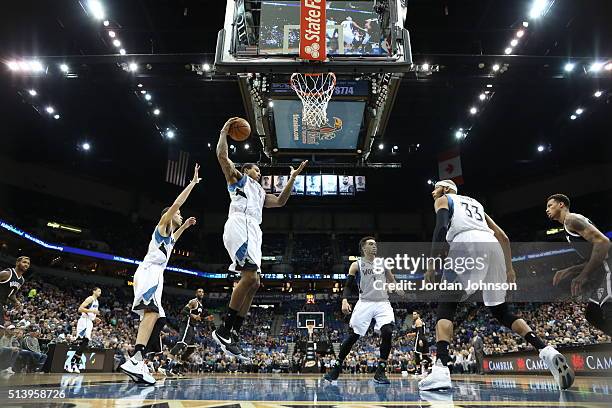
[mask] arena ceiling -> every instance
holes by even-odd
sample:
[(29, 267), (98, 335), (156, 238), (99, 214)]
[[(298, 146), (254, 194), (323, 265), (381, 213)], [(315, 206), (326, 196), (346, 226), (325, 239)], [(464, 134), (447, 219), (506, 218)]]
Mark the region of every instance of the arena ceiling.
[[(500, 189), (581, 166), (611, 161), (612, 153), (610, 94), (612, 90), (612, 71), (602, 68), (598, 73), (590, 69), (595, 62), (609, 63), (612, 56), (612, 2), (605, 0), (549, 1), (547, 13), (536, 20), (528, 17), (532, 0), (409, 0), (406, 26), (410, 31), (415, 64), (438, 64), (441, 71), (422, 76), (407, 76), (403, 81), (385, 134), (379, 142), (385, 147), (374, 152), (369, 161), (402, 164), (402, 170), (369, 170), (370, 184), (400, 176), (407, 190), (427, 191), (427, 180), (437, 178), (437, 156), (443, 150), (460, 147), (465, 183), (470, 191)], [(85, 0), (37, 1), (25, 0), (6, 6), (0, 18), (0, 57), (4, 63), (26, 57), (39, 57), (46, 67), (46, 75), (24, 75), (3, 66), (0, 73), (3, 154), (146, 192), (163, 183), (169, 144), (187, 151), (204, 166), (204, 177), (221, 187), (223, 180), (209, 143), (214, 147), (219, 129), (227, 117), (245, 115), (239, 90), (232, 78), (214, 78), (187, 70), (185, 63), (213, 63), (217, 34), (223, 23), (226, 2), (197, 0), (102, 0), (110, 27), (93, 18)], [(252, 138), (249, 151), (240, 146), (231, 158), (237, 162), (264, 160), (257, 141)], [(139, 58), (130, 54), (158, 54), (158, 58), (146, 57), (152, 64), (133, 73), (119, 65)], [(520, 29), (526, 32), (509, 56), (503, 53)], [(107, 31), (114, 30), (122, 45), (115, 47)], [(167, 126), (176, 130), (173, 140), (162, 137)], [(470, 130), (465, 138), (455, 138), (458, 128)], [(492, 66), (498, 63), (504, 74), (492, 74)], [(576, 64), (572, 73), (563, 70), (569, 61)], [(153, 98), (145, 101), (139, 91), (146, 90)], [(490, 91), (485, 102), (478, 100), (484, 90)], [(580, 107), (583, 111), (574, 121), (570, 117)], [(90, 142), (91, 150), (83, 151), (82, 142)], [(60, 72), (60, 63), (68, 64), (68, 72)], [(43, 108), (52, 105), (56, 111), (51, 115)], [(127, 56), (119, 56), (118, 49), (125, 48)], [(162, 112), (158, 117), (152, 113), (156, 107)], [(474, 116), (469, 111), (474, 105), (478, 111)], [(36, 97), (27, 92), (36, 89)]]

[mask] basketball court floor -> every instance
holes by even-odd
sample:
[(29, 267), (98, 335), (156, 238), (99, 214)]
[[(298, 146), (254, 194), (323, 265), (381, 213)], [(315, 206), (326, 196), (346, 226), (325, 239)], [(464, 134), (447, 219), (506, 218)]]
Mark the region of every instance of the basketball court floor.
[[(450, 392), (419, 392), (416, 379), (392, 376), (390, 385), (375, 385), (369, 376), (343, 376), (333, 385), (320, 380), (319, 375), (277, 374), (250, 374), (220, 375), (210, 374), (173, 379), (162, 379), (153, 387), (135, 385), (123, 375), (113, 374), (64, 375), (48, 374), (16, 374), (9, 378), (0, 379), (0, 407), (38, 406), (53, 407), (243, 407), (281, 407), (306, 406), (329, 407), (337, 406), (352, 407), (388, 406), (429, 407), (531, 407), (612, 407), (612, 378), (579, 377), (570, 390), (561, 391), (550, 377), (536, 376), (455, 376), (454, 387)], [(56, 398), (46, 399), (38, 398), (43, 392)]]

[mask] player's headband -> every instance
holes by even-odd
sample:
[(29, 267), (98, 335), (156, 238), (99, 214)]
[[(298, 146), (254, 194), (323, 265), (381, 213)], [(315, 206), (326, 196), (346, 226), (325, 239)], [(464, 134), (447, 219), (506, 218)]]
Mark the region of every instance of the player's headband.
[(439, 181), (435, 183), (435, 186), (436, 188), (441, 186), (443, 187), (447, 187), (456, 192), (458, 191), (458, 190), (455, 184), (442, 180), (444, 181)]

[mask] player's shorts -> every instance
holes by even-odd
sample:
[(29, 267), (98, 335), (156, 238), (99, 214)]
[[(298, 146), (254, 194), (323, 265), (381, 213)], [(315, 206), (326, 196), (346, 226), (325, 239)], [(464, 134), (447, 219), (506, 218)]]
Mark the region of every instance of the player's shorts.
[(142, 320), (145, 311), (150, 311), (159, 313), (159, 317), (166, 317), (165, 312), (162, 306), (162, 296), (164, 280), (163, 272), (165, 268), (161, 265), (146, 263), (141, 263), (134, 275), (133, 287), (134, 293), (134, 300), (132, 308), (133, 312), (138, 314)]
[(258, 272), (261, 272), (261, 260), (262, 254), (261, 250), (262, 240), (262, 232), (258, 222), (253, 218), (243, 214), (232, 213), (229, 217), (224, 226), (223, 241), (226, 249), (232, 261), (229, 270), (233, 272), (239, 272), (246, 262), (252, 265), (256, 265)]
[(612, 298), (612, 275), (608, 260), (603, 262), (603, 278), (600, 284), (592, 291), (588, 297), (589, 301), (601, 306)]
[(195, 330), (194, 326), (190, 324), (188, 322), (184, 324), (183, 324), (178, 338), (177, 343), (184, 343), (188, 345), (193, 343), (193, 342), (195, 338)]
[(87, 318), (80, 317), (77, 323), (77, 336), (80, 338), (86, 338), (91, 341), (91, 336), (94, 324), (93, 321)]
[(372, 319), (375, 319), (375, 330), (379, 331), (381, 327), (387, 324), (395, 322), (394, 313), (391, 304), (387, 301), (369, 301), (359, 300), (356, 304), (353, 310), (349, 324), (355, 333), (361, 336), (366, 334)]
[[(489, 232), (473, 230), (463, 232), (455, 236), (450, 246), (447, 258), (453, 265), (453, 270), (445, 270), (442, 279), (447, 282), (461, 283), (465, 294), (459, 301), (463, 301), (479, 290), (467, 286), (482, 283), (487, 286), (491, 284), (503, 284), (507, 283), (506, 267), (502, 247), (494, 236)], [(506, 290), (502, 288), (496, 289), (485, 289), (481, 291), (485, 306), (496, 306), (505, 302)]]

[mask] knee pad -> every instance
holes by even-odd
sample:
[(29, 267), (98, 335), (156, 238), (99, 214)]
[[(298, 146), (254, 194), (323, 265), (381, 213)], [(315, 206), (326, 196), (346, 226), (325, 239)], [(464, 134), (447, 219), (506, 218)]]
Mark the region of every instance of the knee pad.
[(380, 330), (382, 339), (391, 339), (392, 337), (394, 325), (392, 323), (388, 323), (388, 324), (383, 325)]
[(490, 306), (489, 309), (494, 317), (501, 323), (506, 327), (511, 328), (513, 323), (520, 318), (514, 314), (510, 310), (509, 306), (506, 302), (496, 306)]
[(458, 303), (456, 302), (442, 302), (438, 304), (436, 315), (436, 319), (437, 317), (436, 323), (441, 320), (448, 320), (452, 322), (454, 321), (456, 310)]

